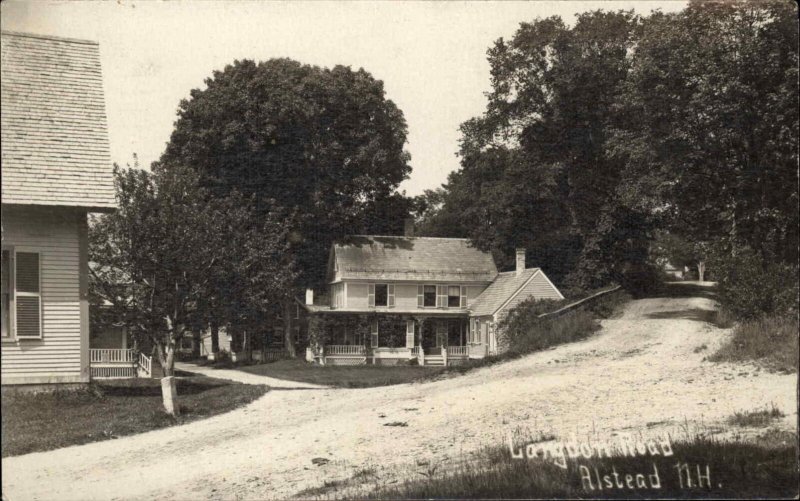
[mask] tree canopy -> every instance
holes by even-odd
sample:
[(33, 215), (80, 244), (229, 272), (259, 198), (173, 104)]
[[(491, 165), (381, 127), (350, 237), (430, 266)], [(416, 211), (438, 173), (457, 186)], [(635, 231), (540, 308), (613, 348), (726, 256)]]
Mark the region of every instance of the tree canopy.
[(318, 285), (323, 281), (328, 249), (332, 240), (349, 233), (399, 231), (410, 208), (407, 201), (394, 190), (410, 174), (409, 155), (404, 151), (407, 129), (402, 113), (391, 100), (386, 99), (382, 83), (362, 69), (355, 71), (341, 65), (330, 69), (307, 65), (288, 59), (272, 59), (257, 63), (251, 60), (236, 61), (206, 80), (206, 89), (192, 89), (190, 98), (181, 102), (174, 131), (160, 162), (162, 166), (187, 165), (200, 172), (202, 184), (220, 197), (233, 190), (255, 197), (259, 212), (267, 213), (282, 209), (293, 216), (287, 222), (291, 235), (291, 252), (298, 264), (300, 285)]
[(423, 228), (435, 236), (456, 228), (482, 248), (494, 250), (501, 264), (510, 264), (514, 247), (528, 247), (531, 260), (558, 280), (585, 287), (617, 279), (650, 263), (650, 245), (659, 227), (705, 249), (711, 241), (733, 253), (736, 247), (750, 247), (770, 258), (796, 262), (798, 239), (797, 193), (798, 75), (796, 10), (789, 2), (736, 1), (691, 3), (683, 12), (642, 17), (629, 12), (588, 12), (577, 15), (573, 27), (554, 17), (522, 23), (512, 40), (499, 39), (488, 51), (492, 85), (485, 113), (462, 124), (461, 167), (441, 189), (417, 200), (426, 205)]
[(94, 303), (112, 309), (109, 318), (126, 325), (140, 347), (153, 346), (167, 375), (171, 375), (176, 346), (186, 334), (204, 328), (212, 315), (218, 323), (248, 328), (257, 314), (273, 302), (282, 300), (294, 275), (292, 263), (286, 260), (286, 230), (282, 221), (256, 214), (248, 200), (234, 191), (224, 198), (211, 197), (199, 184), (199, 177), (192, 169), (175, 167), (168, 170), (157, 168), (152, 173), (137, 168), (115, 169), (118, 210), (95, 219), (90, 227), (90, 288)]

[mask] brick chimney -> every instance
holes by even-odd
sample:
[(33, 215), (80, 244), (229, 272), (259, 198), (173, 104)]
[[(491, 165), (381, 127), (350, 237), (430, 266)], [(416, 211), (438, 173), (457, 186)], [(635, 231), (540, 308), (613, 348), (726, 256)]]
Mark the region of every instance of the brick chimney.
[(412, 218), (406, 218), (404, 221), (404, 236), (407, 237), (414, 237), (414, 219)]
[(523, 273), (526, 267), (526, 248), (516, 248), (516, 275), (518, 276)]

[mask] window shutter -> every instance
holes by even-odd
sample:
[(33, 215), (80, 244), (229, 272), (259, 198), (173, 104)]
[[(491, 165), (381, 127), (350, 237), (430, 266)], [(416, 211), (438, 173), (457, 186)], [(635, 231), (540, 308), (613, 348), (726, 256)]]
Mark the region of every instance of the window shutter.
[(379, 339), (378, 325), (378, 321), (376, 318), (373, 322), (372, 326), (371, 339), (371, 345), (374, 349), (378, 347)]
[(375, 284), (369, 284), (368, 297), (368, 306), (371, 307), (375, 307)]
[(424, 286), (422, 285), (418, 285), (417, 294), (417, 304), (418, 308), (423, 308), (424, 306)]
[(415, 340), (414, 338), (415, 332), (415, 320), (407, 320), (406, 344), (406, 348), (413, 348)]
[(33, 252), (17, 252), (15, 261), (15, 310), (16, 316), (15, 320), (16, 334), (18, 338), (41, 338), (41, 307), (40, 284), (40, 254)]
[(447, 303), (447, 298), (446, 294), (447, 294), (446, 286), (441, 286), (437, 285), (437, 299), (436, 303), (437, 307), (446, 307)]
[(388, 307), (394, 307), (395, 305), (395, 292), (394, 285), (390, 283), (387, 287), (387, 303)]
[(467, 290), (466, 286), (461, 286), (460, 291), (460, 307), (462, 308), (466, 308), (467, 306)]

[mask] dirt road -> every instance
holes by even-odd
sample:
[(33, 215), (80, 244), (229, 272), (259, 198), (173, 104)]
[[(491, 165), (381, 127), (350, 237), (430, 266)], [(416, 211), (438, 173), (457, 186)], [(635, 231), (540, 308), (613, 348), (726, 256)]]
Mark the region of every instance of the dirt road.
[[(9, 500), (162, 499), (282, 499), (325, 481), (350, 477), (362, 468), (373, 468), (383, 483), (414, 472), (415, 463), (442, 464), (487, 445), (500, 443), (512, 429), (535, 435), (543, 431), (567, 439), (571, 434), (609, 436), (615, 432), (680, 434), (686, 425), (713, 431), (735, 410), (750, 410), (774, 404), (787, 415), (777, 423), (778, 428), (796, 430), (796, 375), (774, 375), (750, 366), (718, 364), (702, 361), (730, 334), (703, 321), (714, 305), (710, 298), (649, 298), (629, 303), (621, 317), (603, 321), (603, 329), (590, 339), (441, 381), (370, 389), (322, 389), (271, 380), (277, 388), (244, 408), (198, 422), (121, 439), (3, 459), (3, 493)], [(258, 381), (258, 376), (213, 371), (215, 376)], [(321, 457), (331, 462), (317, 467), (311, 459)], [(408, 426), (384, 426), (397, 421)]]

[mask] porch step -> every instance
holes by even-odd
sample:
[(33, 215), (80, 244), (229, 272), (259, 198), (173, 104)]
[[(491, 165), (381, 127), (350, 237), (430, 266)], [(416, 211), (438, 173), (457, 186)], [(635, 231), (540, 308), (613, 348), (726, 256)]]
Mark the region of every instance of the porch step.
[(424, 366), (444, 366), (444, 360), (441, 355), (426, 355), (424, 359)]

